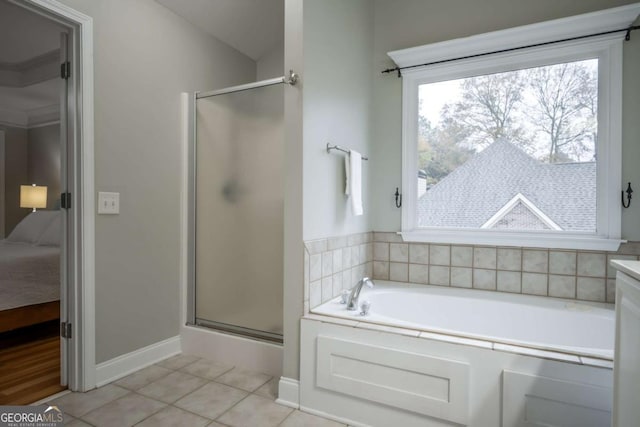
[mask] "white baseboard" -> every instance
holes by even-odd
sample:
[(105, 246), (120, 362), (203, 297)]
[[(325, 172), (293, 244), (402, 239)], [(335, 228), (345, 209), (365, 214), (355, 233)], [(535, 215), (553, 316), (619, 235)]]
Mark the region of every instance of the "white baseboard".
[(181, 341), (180, 336), (176, 336), (140, 349), (117, 357), (108, 361), (101, 363), (96, 366), (96, 386), (99, 387), (121, 378), (131, 373), (181, 352)]
[(207, 328), (188, 326), (182, 326), (181, 334), (182, 349), (183, 353), (237, 366), (246, 369), (264, 373), (278, 378), (282, 373), (282, 354), (283, 350), (281, 345), (274, 344), (218, 332)]
[(313, 409), (302, 406), (298, 409), (303, 412), (304, 412), (324, 418), (335, 421), (339, 423), (347, 425), (351, 427), (370, 427), (369, 425), (354, 421), (346, 418), (338, 417), (332, 414), (326, 412)]
[(297, 409), (299, 408), (299, 381), (297, 380), (285, 377), (281, 377), (279, 382), (278, 397), (279, 398), (275, 401), (279, 404)]

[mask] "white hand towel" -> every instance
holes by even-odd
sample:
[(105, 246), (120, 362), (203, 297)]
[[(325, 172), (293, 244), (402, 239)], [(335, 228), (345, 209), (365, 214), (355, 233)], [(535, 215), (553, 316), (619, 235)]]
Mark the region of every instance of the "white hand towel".
[(348, 155), (344, 157), (345, 161), (345, 193), (348, 197), (350, 194), (350, 156)]
[(348, 166), (346, 169), (347, 183), (347, 191), (351, 198), (351, 203), (353, 214), (357, 216), (363, 215), (362, 196), (362, 180), (361, 175), (362, 167), (362, 157), (360, 153), (350, 149)]

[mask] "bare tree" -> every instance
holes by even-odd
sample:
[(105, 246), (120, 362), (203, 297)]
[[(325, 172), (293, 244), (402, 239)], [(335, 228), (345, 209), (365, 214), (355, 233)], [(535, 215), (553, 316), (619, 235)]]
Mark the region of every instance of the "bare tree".
[(457, 126), (467, 129), (468, 136), (466, 142), (469, 147), (483, 147), (490, 144), (499, 139), (505, 139), (524, 147), (531, 143), (525, 129), (515, 121), (516, 112), (522, 107), (523, 93), (526, 82), (521, 72), (510, 72), (497, 74), (479, 76), (465, 79), (461, 85), (462, 93), (462, 99), (454, 104), (448, 104), (443, 107), (442, 115), (443, 121), (452, 120)]
[(529, 114), (533, 121), (542, 132), (548, 136), (548, 149), (544, 159), (553, 162), (572, 160), (580, 160), (592, 153), (596, 136), (597, 88), (597, 79), (593, 70), (581, 63), (566, 63), (555, 65), (535, 68), (528, 70), (528, 82), (536, 101), (531, 105)]

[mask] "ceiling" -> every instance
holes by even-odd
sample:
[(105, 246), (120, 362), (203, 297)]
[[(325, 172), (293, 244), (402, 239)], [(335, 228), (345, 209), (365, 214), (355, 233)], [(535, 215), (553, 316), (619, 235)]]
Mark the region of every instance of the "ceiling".
[(11, 64), (18, 64), (60, 48), (60, 33), (64, 31), (64, 27), (41, 16), (9, 3), (5, 0), (0, 0), (0, 63)]
[(188, 21), (218, 39), (253, 59), (257, 60), (280, 45), (284, 37), (284, 0), (155, 0)]
[(0, 0), (0, 120), (5, 125), (27, 127), (45, 118), (51, 119), (58, 115), (60, 98), (60, 78), (51, 79), (49, 71), (37, 73), (38, 78), (33, 78), (23, 84), (16, 84), (14, 80), (7, 77), (10, 73), (27, 73), (35, 67), (40, 67), (41, 72), (43, 66), (53, 65), (58, 68), (59, 61), (55, 53), (60, 48), (60, 34), (65, 31), (64, 27), (39, 15), (12, 4), (4, 0)]

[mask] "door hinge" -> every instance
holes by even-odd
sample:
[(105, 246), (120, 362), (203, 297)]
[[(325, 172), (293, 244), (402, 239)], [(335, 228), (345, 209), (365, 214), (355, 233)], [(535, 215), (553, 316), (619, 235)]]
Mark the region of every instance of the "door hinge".
[(67, 192), (63, 193), (61, 193), (61, 208), (66, 209), (71, 209), (71, 193)]
[(61, 78), (66, 80), (70, 78), (71, 74), (71, 65), (69, 61), (67, 61), (61, 64)]
[(60, 329), (60, 333), (61, 337), (69, 339), (72, 338), (72, 325), (69, 323), (65, 322), (61, 322)]

